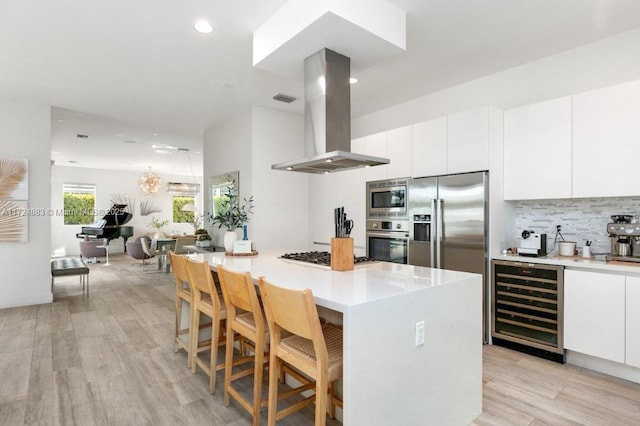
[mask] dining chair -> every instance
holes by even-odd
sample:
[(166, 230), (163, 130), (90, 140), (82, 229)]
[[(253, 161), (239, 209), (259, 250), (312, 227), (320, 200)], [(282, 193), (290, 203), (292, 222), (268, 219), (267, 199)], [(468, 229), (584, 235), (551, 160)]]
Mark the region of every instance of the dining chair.
[[(218, 350), (219, 346), (225, 343), (224, 333), (221, 333), (222, 323), (227, 317), (227, 310), (220, 300), (212, 273), (208, 263), (195, 261), (187, 258), (185, 262), (193, 294), (193, 302), (191, 306), (192, 311), (190, 329), (190, 335), (191, 369), (194, 374), (199, 366), (209, 377), (209, 394), (215, 394), (216, 372), (224, 368), (224, 363), (217, 364)], [(198, 353), (207, 349), (206, 343), (201, 343), (199, 339), (200, 321), (201, 314), (208, 316), (211, 320), (211, 338), (209, 342), (210, 358), (208, 362), (198, 357)], [(233, 347), (233, 338), (230, 343)]]
[[(145, 238), (141, 238), (140, 241), (142, 248), (143, 252), (146, 254), (149, 259), (156, 257), (158, 254), (158, 252), (150, 248), (148, 240)], [(143, 270), (145, 265), (143, 263)], [(160, 268), (160, 262), (159, 264), (159, 270)]]
[(178, 237), (176, 239), (174, 248), (171, 250), (176, 254), (187, 254), (187, 250), (183, 246), (190, 245), (195, 245), (196, 241), (196, 237)]
[[(260, 422), (260, 410), (267, 405), (267, 400), (262, 398), (262, 386), (265, 363), (268, 359), (265, 355), (265, 350), (268, 339), (265, 317), (250, 273), (233, 272), (219, 265), (217, 270), (227, 311), (226, 334), (224, 401), (225, 406), (230, 406), (230, 397), (232, 397), (253, 416), (253, 425), (257, 426)], [(235, 388), (233, 383), (238, 379), (253, 374), (253, 397), (251, 402), (241, 394), (240, 390)], [(242, 350), (240, 359), (234, 360), (234, 352), (233, 341), (237, 332), (241, 337), (242, 341), (248, 341), (253, 348), (253, 355), (248, 356)], [(253, 366), (233, 372), (233, 366), (249, 363), (253, 362)]]
[[(335, 416), (335, 405), (342, 407), (342, 401), (336, 396), (335, 382), (342, 377), (343, 365), (343, 333), (340, 327), (329, 323), (321, 324), (311, 289), (300, 291), (287, 289), (273, 285), (260, 276), (259, 284), (270, 333), (269, 387), (268, 402), (268, 426), (274, 426), (276, 421), (302, 408), (315, 400), (315, 425), (326, 425), (327, 405), (331, 419)], [(315, 381), (315, 395), (294, 403), (277, 411), (278, 391), (278, 377), (283, 361)]]

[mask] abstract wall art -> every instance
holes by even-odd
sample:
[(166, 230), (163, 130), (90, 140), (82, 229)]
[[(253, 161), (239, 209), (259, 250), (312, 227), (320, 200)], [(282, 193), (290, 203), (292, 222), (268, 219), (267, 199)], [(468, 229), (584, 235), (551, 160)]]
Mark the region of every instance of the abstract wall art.
[(0, 242), (28, 242), (28, 218), (29, 214), (28, 203), (28, 160), (24, 159), (20, 159), (0, 158)]

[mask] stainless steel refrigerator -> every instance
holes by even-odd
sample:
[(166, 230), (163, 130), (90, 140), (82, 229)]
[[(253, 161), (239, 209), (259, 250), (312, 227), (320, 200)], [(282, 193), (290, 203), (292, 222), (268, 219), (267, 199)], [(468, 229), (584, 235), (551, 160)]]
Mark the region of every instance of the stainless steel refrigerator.
[[(410, 223), (410, 234), (408, 248), (408, 264), (483, 274), (483, 325), (487, 324), (486, 319), (486, 287), (488, 216), (488, 172), (471, 173), (412, 179), (408, 187), (408, 208)], [(489, 337), (485, 330), (484, 341)]]

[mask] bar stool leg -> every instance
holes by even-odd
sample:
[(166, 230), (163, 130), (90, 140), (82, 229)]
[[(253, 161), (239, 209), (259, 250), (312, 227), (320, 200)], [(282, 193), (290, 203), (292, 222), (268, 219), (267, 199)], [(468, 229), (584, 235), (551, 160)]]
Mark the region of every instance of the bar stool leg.
[(327, 391), (327, 379), (326, 375), (321, 372), (316, 382), (316, 392), (315, 399), (316, 397), (315, 405), (316, 403), (315, 412), (315, 425), (326, 425)]
[(253, 426), (259, 426), (260, 420), (260, 412), (262, 400), (262, 384), (264, 368), (264, 345), (260, 345), (256, 342), (255, 348), (254, 369), (254, 380), (253, 403)]
[(233, 360), (233, 346), (234, 336), (235, 332), (232, 330), (230, 325), (231, 321), (228, 320), (227, 323), (226, 341), (225, 354), (225, 363), (224, 386), (224, 406), (229, 408), (230, 404), (230, 395), (228, 390), (231, 384), (231, 380)]
[(212, 318), (212, 327), (211, 348), (210, 363), (210, 367), (211, 375), (210, 373), (209, 391), (210, 395), (215, 393), (217, 366), (218, 344), (220, 333), (220, 328), (221, 322), (218, 322), (218, 324), (214, 324), (214, 320)]
[(268, 426), (275, 426), (276, 422), (277, 406), (279, 373), (282, 369), (282, 364), (280, 359), (274, 354), (276, 353), (272, 351), (270, 355), (269, 375), (268, 400)]
[[(197, 369), (196, 360), (198, 353), (199, 328), (200, 316), (200, 311), (197, 309), (195, 309), (191, 316), (191, 323), (189, 335), (190, 335), (189, 343), (190, 351), (189, 349), (190, 364), (192, 373), (196, 373), (196, 367)], [(193, 306), (190, 308), (193, 309)]]

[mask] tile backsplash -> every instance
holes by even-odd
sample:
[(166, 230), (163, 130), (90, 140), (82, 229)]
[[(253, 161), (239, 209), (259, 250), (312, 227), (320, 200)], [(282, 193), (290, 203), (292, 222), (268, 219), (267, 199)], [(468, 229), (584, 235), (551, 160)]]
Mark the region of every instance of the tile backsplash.
[(561, 233), (565, 240), (576, 241), (577, 246), (580, 250), (587, 240), (593, 241), (591, 251), (596, 254), (610, 253), (610, 240), (606, 231), (606, 225), (612, 222), (610, 215), (620, 214), (635, 215), (634, 222), (640, 222), (640, 197), (576, 199), (541, 200), (514, 201), (516, 217), (516, 233), (514, 237), (515, 247), (520, 245), (522, 231), (527, 230), (547, 234), (547, 249), (549, 253), (558, 251), (558, 246), (554, 247), (554, 240), (556, 236), (556, 225), (561, 225)]

